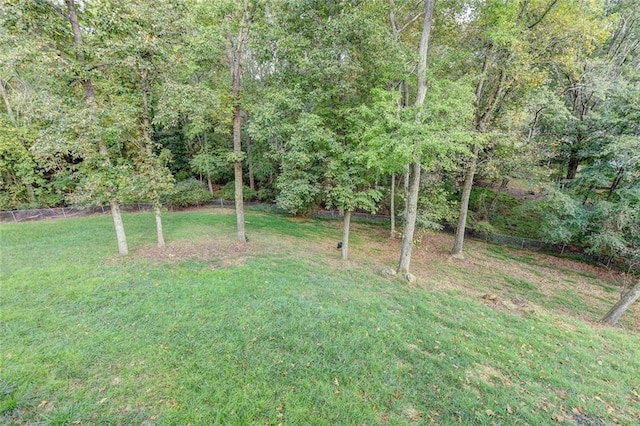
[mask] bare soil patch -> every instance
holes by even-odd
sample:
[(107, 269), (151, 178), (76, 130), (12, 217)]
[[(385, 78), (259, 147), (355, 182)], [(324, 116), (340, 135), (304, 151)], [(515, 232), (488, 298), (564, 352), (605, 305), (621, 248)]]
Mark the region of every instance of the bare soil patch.
[(143, 247), (134, 254), (139, 258), (147, 259), (161, 263), (177, 263), (188, 260), (192, 261), (209, 263), (213, 267), (224, 267), (237, 266), (243, 264), (255, 251), (255, 247), (249, 244), (244, 243), (227, 239), (221, 240), (204, 239), (200, 240), (182, 241), (168, 242), (165, 247), (149, 246)]

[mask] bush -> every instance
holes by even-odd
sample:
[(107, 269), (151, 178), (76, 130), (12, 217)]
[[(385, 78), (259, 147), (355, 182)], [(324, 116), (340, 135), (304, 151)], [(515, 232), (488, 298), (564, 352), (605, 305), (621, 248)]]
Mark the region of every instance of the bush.
[[(218, 192), (218, 197), (224, 200), (235, 200), (235, 182), (231, 181), (224, 185)], [(247, 186), (243, 185), (243, 197), (244, 201), (253, 201), (257, 199), (257, 193), (253, 190)]]
[(468, 226), (470, 230), (486, 239), (489, 236), (495, 233), (495, 229), (492, 224), (486, 221), (474, 221), (470, 216)]
[(258, 201), (265, 202), (273, 202), (275, 199), (275, 195), (273, 190), (269, 188), (261, 188), (256, 191), (256, 198)]
[(197, 206), (209, 203), (212, 199), (212, 196), (203, 182), (195, 179), (188, 179), (177, 183), (172, 191), (168, 195), (164, 196), (162, 201), (165, 206), (169, 208), (182, 208), (192, 206)]

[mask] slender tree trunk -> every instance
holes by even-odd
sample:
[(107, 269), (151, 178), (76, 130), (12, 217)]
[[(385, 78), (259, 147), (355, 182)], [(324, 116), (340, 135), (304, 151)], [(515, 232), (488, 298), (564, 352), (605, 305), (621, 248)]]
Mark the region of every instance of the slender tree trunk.
[(533, 120), (530, 126), (527, 138), (527, 145), (530, 145), (532, 142), (536, 133), (537, 125), (538, 125), (539, 117), (541, 113), (544, 109), (544, 107), (542, 107), (535, 111)]
[[(148, 97), (149, 91), (148, 71), (144, 69), (142, 81), (142, 120), (143, 134), (145, 145), (145, 149), (147, 156), (147, 161), (151, 161), (151, 168), (155, 167), (153, 163), (153, 149), (151, 137), (151, 129)], [(164, 247), (165, 245), (162, 222), (160, 195), (155, 188), (152, 192), (152, 202), (154, 206), (155, 217), (157, 236), (157, 247)]]
[[(75, 7), (75, 0), (66, 0), (67, 9), (68, 13), (67, 18), (71, 26), (77, 51), (76, 58), (81, 65), (85, 65), (85, 59), (82, 50), (83, 46), (82, 35)], [(128, 248), (124, 226), (122, 220), (119, 203), (116, 199), (112, 199), (110, 203), (112, 216), (115, 228), (119, 251), (122, 256), (128, 254)], [(81, 78), (81, 84), (82, 84), (86, 102), (92, 111), (95, 107), (95, 92), (91, 80), (87, 78)], [(111, 167), (111, 162), (109, 156), (107, 147), (102, 139), (98, 138), (97, 142), (99, 154), (102, 156), (105, 167)]]
[[(485, 49), (480, 79), (476, 88), (475, 110), (475, 123), (476, 131), (481, 134), (485, 132), (487, 123), (497, 108), (500, 96), (503, 91), (504, 73), (501, 72), (496, 89), (485, 110), (481, 110), (481, 100), (485, 95), (485, 83), (487, 76), (487, 72), (489, 65), (489, 55), (493, 46), (488, 45)], [(451, 253), (454, 258), (463, 259), (463, 246), (466, 229), (466, 224), (468, 213), (468, 206), (480, 150), (480, 146), (476, 143), (473, 148), (471, 162), (465, 174), (459, 218), (456, 230), (454, 245)]]
[[(420, 141), (415, 140), (415, 159), (411, 166), (410, 187), (407, 199), (406, 220), (404, 228), (400, 257), (399, 261), (398, 272), (402, 274), (408, 274), (410, 263), (417, 217), (417, 209), (420, 181), (421, 168)], [(415, 105), (419, 107), (423, 105), (425, 101), (427, 93), (426, 74), (427, 76), (427, 60), (429, 48), (430, 31), (432, 27), (434, 0), (426, 0), (422, 32), (419, 47), (419, 60), (417, 70), (418, 81), (417, 94)]]
[(640, 280), (635, 286), (623, 294), (620, 299), (601, 320), (603, 322), (613, 326), (617, 324), (620, 318), (629, 307), (640, 298)]
[(238, 241), (247, 242), (245, 230), (243, 193), (243, 178), (241, 132), (242, 115), (241, 104), (241, 62), (248, 33), (248, 22), (249, 18), (248, 5), (245, 0), (244, 8), (240, 24), (240, 28), (235, 41), (230, 33), (227, 39), (228, 60), (230, 68), (232, 80), (232, 93), (234, 105), (233, 110), (233, 144), (235, 160), (234, 165), (235, 203)]
[(473, 157), (466, 174), (463, 188), (459, 218), (455, 235), (455, 242), (452, 251), (452, 256), (462, 259), (464, 257), (463, 252), (463, 245), (467, 219), (469, 202), (471, 192), (477, 164), (477, 158), (479, 153), (479, 149), (478, 145), (475, 145), (473, 151)]
[(403, 225), (407, 225), (406, 224), (408, 220), (407, 218), (409, 207), (409, 200), (410, 184), (411, 168), (411, 164), (407, 164), (405, 170), (403, 182), (404, 196), (404, 206)]
[(410, 264), (417, 217), (417, 209), (421, 170), (421, 164), (418, 162), (412, 164), (411, 184), (409, 189), (408, 200), (408, 209), (406, 213), (407, 218), (404, 229), (401, 246), (400, 261), (399, 259), (398, 273), (403, 274), (408, 273)]
[(610, 200), (614, 193), (617, 188), (622, 180), (624, 176), (624, 167), (619, 167), (616, 176), (613, 181), (608, 191), (607, 200)]
[(111, 211), (115, 229), (118, 244), (119, 254), (124, 255), (128, 254), (128, 248), (126, 236), (121, 214), (119, 202), (113, 201), (111, 203)]
[(211, 195), (214, 195), (214, 191), (212, 182), (211, 177), (211, 175), (208, 171), (206, 175), (208, 189)]
[(155, 217), (157, 234), (157, 243), (158, 247), (164, 247), (165, 245), (162, 222), (161, 211), (161, 207), (159, 203), (155, 203), (154, 206)]
[(237, 105), (233, 118), (233, 134), (234, 152), (236, 155), (236, 159), (234, 163), (235, 203), (237, 226), (237, 232), (238, 240), (242, 242), (246, 242), (243, 194), (243, 173), (241, 155), (242, 155), (241, 144), (241, 118), (239, 108)]
[(342, 260), (347, 260), (348, 256), (349, 239), (349, 235), (351, 215), (351, 211), (344, 211), (343, 227), (342, 246), (341, 256)]
[(247, 135), (246, 141), (247, 151), (247, 158), (249, 178), (249, 186), (252, 191), (255, 191), (255, 179), (253, 171), (252, 150), (252, 140), (250, 135)]
[(149, 92), (148, 71), (144, 69), (142, 77), (142, 88), (141, 92), (142, 102), (142, 126), (143, 136), (145, 143), (145, 152), (149, 155), (151, 155), (153, 151), (151, 140), (151, 127), (149, 115), (149, 99), (148, 101)]
[(391, 221), (390, 234), (391, 238), (395, 238), (395, 229), (396, 223), (395, 214), (395, 181), (396, 175), (392, 173), (391, 177), (391, 181), (390, 202), (390, 211)]
[(571, 180), (575, 179), (577, 172), (577, 171), (579, 164), (579, 160), (577, 152), (573, 150), (572, 150), (568, 161), (568, 165), (566, 178), (567, 180)]

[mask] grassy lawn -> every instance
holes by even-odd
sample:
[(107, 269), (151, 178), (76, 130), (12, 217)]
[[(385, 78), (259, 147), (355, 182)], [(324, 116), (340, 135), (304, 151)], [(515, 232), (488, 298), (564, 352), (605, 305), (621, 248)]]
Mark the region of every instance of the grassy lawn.
[(0, 424), (142, 424), (146, 425), (271, 424), (532, 424), (636, 424), (640, 416), (640, 327), (637, 307), (627, 313), (620, 328), (606, 328), (594, 323), (617, 298), (619, 280), (571, 262), (468, 241), (466, 261), (456, 262), (446, 257), (450, 236), (429, 233), (416, 248), (412, 268), (419, 278), (418, 286), (381, 275), (381, 268), (395, 265), (399, 242), (387, 239), (385, 228), (361, 224), (354, 225), (351, 260), (341, 263), (335, 244), (341, 237), (341, 222), (293, 219), (261, 212), (247, 213), (248, 246), (233, 242), (235, 217), (231, 211), (205, 210), (164, 214), (167, 246), (163, 251), (154, 247), (154, 222), (151, 214), (128, 214), (125, 219), (131, 255), (119, 258), (109, 215), (57, 221), (0, 225), (1, 260), (0, 361)]

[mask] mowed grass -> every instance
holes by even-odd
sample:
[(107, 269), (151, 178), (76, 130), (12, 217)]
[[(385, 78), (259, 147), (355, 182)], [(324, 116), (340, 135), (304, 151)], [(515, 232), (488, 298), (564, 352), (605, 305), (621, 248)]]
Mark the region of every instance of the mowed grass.
[[(395, 263), (397, 242), (384, 241), (384, 230), (371, 226), (354, 226), (351, 261), (341, 262), (335, 246), (341, 235), (339, 222), (293, 219), (260, 212), (247, 213), (248, 245), (234, 243), (235, 215), (228, 211), (206, 210), (164, 214), (167, 249), (154, 249), (154, 223), (151, 214), (125, 215), (131, 255), (118, 258), (109, 215), (58, 221), (1, 225), (0, 422), (7, 424), (143, 424), (147, 425), (272, 424), (533, 424), (635, 424), (640, 417), (640, 341), (636, 330), (606, 328), (572, 315), (578, 292), (547, 299), (539, 274), (550, 280), (550, 268), (523, 275), (517, 272), (534, 266), (504, 257), (500, 264), (512, 264), (513, 273), (493, 269), (490, 246), (472, 242), (470, 260), (458, 264), (438, 255), (435, 262), (421, 259), (419, 246), (412, 264), (421, 281), (418, 286), (381, 275), (380, 268)], [(489, 289), (501, 298), (524, 297), (534, 301), (521, 310), (507, 309), (477, 296)]]

